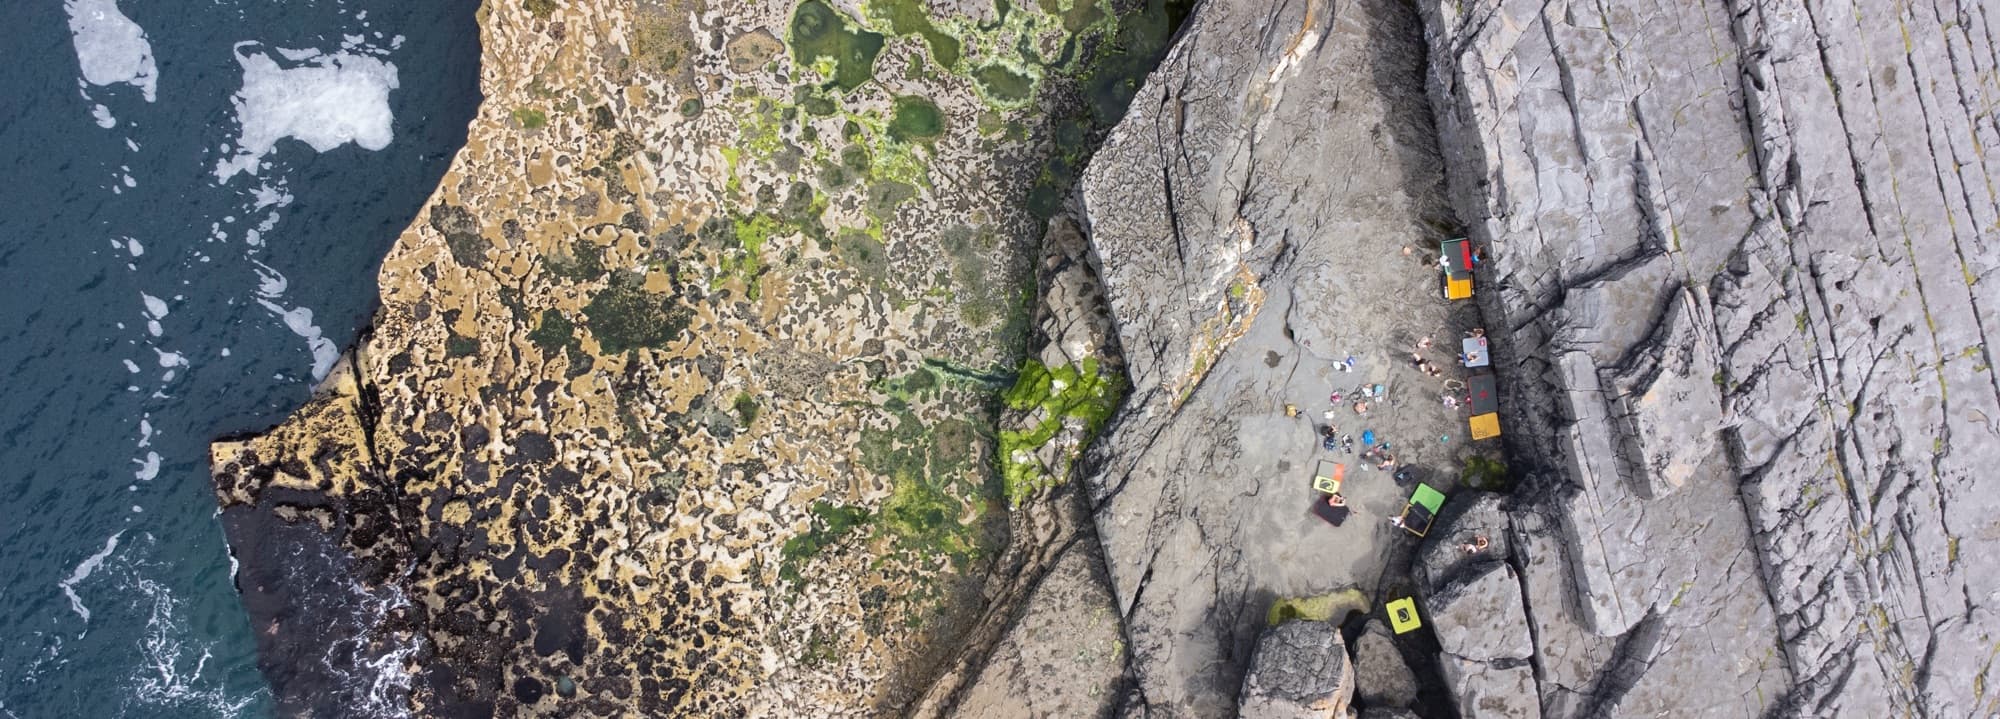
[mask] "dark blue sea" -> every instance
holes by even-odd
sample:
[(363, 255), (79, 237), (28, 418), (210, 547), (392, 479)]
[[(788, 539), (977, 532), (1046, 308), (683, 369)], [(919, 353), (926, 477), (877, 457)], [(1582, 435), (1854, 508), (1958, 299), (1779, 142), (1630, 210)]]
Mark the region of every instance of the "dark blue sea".
[[(254, 637), (238, 599), (206, 466), (206, 444), (216, 436), (268, 428), (296, 406), (372, 312), (377, 264), (440, 178), (478, 103), (478, 44), (473, 0), (410, 3), (397, 0), (10, 0), (0, 5), (0, 207), (0, 717), (261, 716), (271, 712), (271, 693), (258, 669)], [(353, 676), (354, 686), (393, 692), (396, 676)]]

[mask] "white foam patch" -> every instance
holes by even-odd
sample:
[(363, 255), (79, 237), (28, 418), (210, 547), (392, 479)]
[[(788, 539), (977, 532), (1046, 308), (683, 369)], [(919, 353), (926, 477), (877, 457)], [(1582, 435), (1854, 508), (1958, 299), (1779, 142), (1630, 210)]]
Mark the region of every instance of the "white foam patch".
[(321, 153), (351, 142), (367, 150), (381, 150), (393, 141), (393, 115), (387, 99), (390, 91), (400, 86), (395, 65), (375, 57), (345, 51), (328, 54), (310, 50), (276, 49), (278, 55), (297, 66), (281, 66), (271, 51), (256, 49), (256, 42), (236, 45), (236, 57), (243, 70), (243, 87), (233, 99), (240, 128), (234, 156), (218, 161), (214, 173), (220, 183), (242, 172), (257, 174), (264, 158), (280, 140), (288, 137), (299, 140)]
[(142, 299), (146, 308), (147, 315), (153, 319), (161, 319), (168, 315), (169, 308), (166, 302), (160, 298), (149, 295), (142, 292)]
[(282, 320), (291, 331), (305, 339), (314, 358), (312, 375), (315, 382), (323, 379), (337, 361), (339, 353), (333, 342), (323, 336), (323, 331), (314, 324), (312, 310), (305, 307), (287, 309), (267, 299), (259, 298), (258, 303)]
[(95, 104), (92, 109), (92, 115), (94, 120), (101, 128), (108, 129), (114, 128), (118, 122), (105, 105), (99, 104)]
[[(84, 80), (93, 86), (128, 84), (141, 88), (147, 102), (155, 101), (157, 73), (150, 45), (143, 29), (120, 11), (115, 0), (66, 0), (64, 5), (69, 17), (69, 25)], [(108, 110), (103, 116), (109, 118)]]
[(74, 589), (77, 584), (89, 578), (117, 548), (123, 530), (109, 537), (101, 550), (87, 558), (73, 569), (67, 578), (59, 582), (59, 586), (68, 599), (72, 609), (87, 625), (91, 615), (89, 610)]
[(131, 461), (140, 466), (134, 473), (135, 478), (141, 481), (149, 481), (158, 476), (162, 457), (156, 452), (148, 451), (143, 458), (136, 458)]
[(257, 292), (265, 298), (274, 299), (283, 294), (288, 288), (288, 280), (282, 273), (257, 260), (250, 260), (255, 266), (254, 271), (259, 275), (259, 286)]
[(141, 418), (139, 426), (141, 436), (137, 444), (138, 447), (143, 448), (150, 446), (152, 438), (156, 433), (148, 418)]

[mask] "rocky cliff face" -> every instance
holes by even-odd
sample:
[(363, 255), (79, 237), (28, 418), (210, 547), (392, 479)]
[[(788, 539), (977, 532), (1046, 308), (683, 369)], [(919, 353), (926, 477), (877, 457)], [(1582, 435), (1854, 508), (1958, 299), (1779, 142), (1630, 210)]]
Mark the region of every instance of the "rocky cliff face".
[[(1474, 598), (1527, 626), (1478, 629), (1520, 640), (1493, 652), (1489, 636), (1452, 635), (1486, 669), (1533, 678), (1507, 688), (1453, 665), (1469, 658), (1446, 648), (1445, 675), (1470, 713), (1506, 715), (1988, 715), (2000, 707), (1987, 687), (1996, 651), (1995, 500), (1979, 491), (1980, 468), (1996, 464), (2000, 390), (1984, 330), (2000, 297), (1995, 99), (1993, 24), (1979, 5), (1736, 1), (1685, 5), (1420, 1), (1421, 28), (1392, 3), (1273, 5), (1217, 0), (1204, 4), (1085, 182), (1087, 216), (1133, 371), (1134, 397), (1099, 450), (1098, 517), (1144, 700), (1158, 715), (1224, 715), (1234, 700), (1226, 680), (1246, 667), (1247, 614), (1276, 582), (1356, 580), (1408, 563), (1404, 551), (1343, 572), (1348, 557), (1277, 528), (1292, 520), (1259, 509), (1273, 491), (1303, 497), (1299, 423), (1271, 419), (1294, 396), (1297, 373), (1398, 339), (1376, 319), (1403, 306), (1364, 283), (1396, 260), (1361, 239), (1427, 223), (1425, 171), (1441, 166), (1455, 215), (1489, 259), (1477, 272), (1479, 310), (1492, 341), (1515, 495), (1484, 524), (1502, 546), (1476, 576), (1420, 584), (1444, 611)], [(1420, 58), (1431, 114), (1404, 108)], [(1365, 161), (1372, 146), (1411, 159), (1397, 167)], [(1370, 67), (1377, 83), (1343, 80)]]
[[(2000, 708), (1985, 686), (1999, 641), (1991, 603), (2000, 587), (1983, 565), (1995, 541), (1995, 500), (1974, 488), (1982, 468), (2000, 460), (1992, 424), (2000, 394), (1984, 329), (2000, 299), (1993, 188), (1996, 86), (1991, 24), (1979, 6), (1775, 1), (1674, 6), (1424, 2), (1435, 95), (1459, 213), (1494, 256), (1489, 323), (1508, 329), (1500, 353), (1511, 384), (1519, 451), (1541, 468), (1560, 525), (1584, 626), (1650, 667), (1618, 705), (1637, 712), (1658, 706), (1856, 715), (1980, 715)], [(1725, 658), (1739, 679), (1690, 697), (1677, 673)]]

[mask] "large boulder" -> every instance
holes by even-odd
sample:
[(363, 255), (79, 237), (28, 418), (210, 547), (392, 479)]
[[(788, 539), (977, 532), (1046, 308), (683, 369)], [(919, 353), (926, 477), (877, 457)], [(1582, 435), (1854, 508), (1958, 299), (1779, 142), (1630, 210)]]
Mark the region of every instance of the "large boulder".
[(1268, 630), (1259, 641), (1250, 669), (1245, 675), (1240, 700), (1239, 716), (1245, 719), (1327, 719), (1346, 716), (1354, 692), (1355, 674), (1343, 641), (1335, 625), (1322, 621), (1300, 620), (1286, 622)]
[(1372, 707), (1408, 707), (1417, 699), (1418, 686), (1415, 674), (1404, 660), (1387, 627), (1381, 621), (1370, 621), (1354, 643), (1353, 652), (1356, 681), (1356, 692), (1362, 703)]
[(1534, 653), (1519, 579), (1511, 566), (1503, 562), (1486, 561), (1468, 570), (1465, 576), (1431, 592), (1424, 600), (1427, 618), (1445, 654), (1483, 662), (1506, 660), (1526, 660)]
[(1456, 697), (1461, 712), (1468, 716), (1522, 717), (1540, 719), (1540, 695), (1529, 660), (1535, 654), (1520, 582), (1513, 568), (1505, 562), (1486, 559), (1461, 571), (1447, 586), (1434, 587), (1424, 602), (1429, 622), (1440, 644), (1443, 675)]

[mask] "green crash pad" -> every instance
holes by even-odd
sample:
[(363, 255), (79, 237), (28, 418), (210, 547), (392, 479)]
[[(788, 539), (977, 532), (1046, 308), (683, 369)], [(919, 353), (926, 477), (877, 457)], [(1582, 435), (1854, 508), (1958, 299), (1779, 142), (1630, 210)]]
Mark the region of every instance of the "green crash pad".
[(1445, 495), (1426, 484), (1419, 483), (1409, 502), (1422, 506), (1433, 515), (1437, 513), (1445, 499)]

